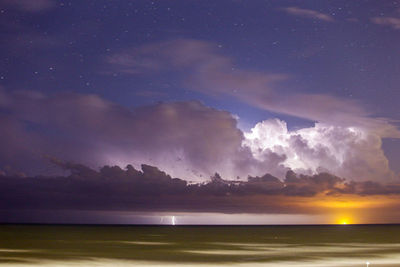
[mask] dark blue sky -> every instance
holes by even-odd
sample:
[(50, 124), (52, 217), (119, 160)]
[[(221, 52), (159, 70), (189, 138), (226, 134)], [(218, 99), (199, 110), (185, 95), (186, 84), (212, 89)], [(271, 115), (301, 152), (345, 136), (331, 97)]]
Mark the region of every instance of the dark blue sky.
[[(347, 101), (363, 111), (363, 117), (369, 118), (382, 117), (393, 125), (399, 125), (400, 111), (398, 104), (400, 97), (400, 1), (186, 1), (66, 1), (40, 0), (36, 1), (20, 0), (16, 1), (2, 0), (0, 6), (0, 85), (5, 93), (33, 91), (49, 96), (67, 92), (82, 94), (95, 94), (118, 105), (130, 108), (163, 102), (198, 100), (210, 107), (226, 111), (239, 116), (239, 128), (247, 132), (258, 122), (272, 118), (278, 118), (287, 122), (290, 130), (311, 126), (322, 117), (297, 114), (297, 110), (289, 110), (274, 106), (266, 108), (243, 95), (239, 96), (223, 93), (211, 94), (199, 89), (193, 80), (187, 81), (193, 74), (192, 65), (203, 66), (199, 63), (178, 67), (165, 58), (158, 59), (166, 65), (161, 71), (154, 69), (148, 70), (126, 71), (124, 63), (111, 64), (109, 58), (118, 55), (126, 55), (138, 48), (178, 40), (194, 40), (212, 45), (215, 49), (210, 54), (228, 62), (233, 73), (237, 68), (251, 75), (255, 73), (264, 73), (268, 75), (284, 75), (284, 79), (274, 82), (273, 89), (275, 97), (317, 94), (334, 97), (336, 102)], [(400, 171), (400, 146), (397, 138), (383, 138), (383, 147), (393, 170)], [(150, 54), (155, 57), (162, 48), (155, 48)], [(40, 132), (51, 131), (39, 124)], [(160, 62), (151, 57), (147, 62)], [(331, 110), (341, 109), (336, 103)]]

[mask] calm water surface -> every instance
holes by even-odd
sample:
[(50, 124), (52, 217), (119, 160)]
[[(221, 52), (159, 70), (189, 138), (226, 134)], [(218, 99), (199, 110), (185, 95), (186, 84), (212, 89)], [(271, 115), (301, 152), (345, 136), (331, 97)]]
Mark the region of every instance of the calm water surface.
[(49, 225), (0, 225), (0, 266), (32, 266), (36, 265), (47, 266), (163, 266), (167, 265), (198, 266), (306, 266), (366, 266), (369, 261), (369, 267), (382, 266), (400, 266), (400, 225), (351, 225), (329, 226), (81, 226)]

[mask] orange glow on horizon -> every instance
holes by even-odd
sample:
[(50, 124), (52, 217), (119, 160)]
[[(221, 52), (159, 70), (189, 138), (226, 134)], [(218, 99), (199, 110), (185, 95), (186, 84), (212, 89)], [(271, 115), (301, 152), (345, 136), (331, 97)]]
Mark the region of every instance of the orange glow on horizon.
[(398, 203), (400, 197), (376, 196), (372, 196), (368, 197), (351, 195), (344, 195), (340, 196), (316, 196), (305, 205), (322, 208), (327, 208), (335, 210), (358, 209), (379, 208), (392, 205)]
[(341, 218), (335, 223), (338, 224), (345, 225), (352, 224), (352, 221), (347, 217), (343, 218)]
[(289, 215), (295, 208), (298, 214), (316, 216), (307, 223), (343, 225), (365, 224), (388, 223), (395, 223), (399, 221), (400, 216), (392, 211), (397, 210), (400, 206), (400, 196), (394, 195), (369, 195), (365, 196), (352, 194), (330, 195), (319, 194), (311, 197), (287, 196), (256, 196), (251, 200), (257, 203), (279, 203), (280, 206), (292, 208), (288, 213)]

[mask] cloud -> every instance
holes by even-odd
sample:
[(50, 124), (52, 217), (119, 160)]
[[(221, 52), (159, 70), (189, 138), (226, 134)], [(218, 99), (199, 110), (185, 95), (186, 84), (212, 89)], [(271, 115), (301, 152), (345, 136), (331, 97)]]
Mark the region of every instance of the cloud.
[(371, 17), (371, 21), (376, 24), (384, 26), (389, 26), (393, 28), (393, 29), (400, 30), (400, 18), (390, 17), (373, 17), (372, 19)]
[(191, 179), (201, 179), (217, 171), (227, 176), (232, 177), (269, 171), (275, 174), (282, 174), (286, 169), (278, 164), (284, 158), (271, 152), (262, 160), (255, 160), (248, 148), (242, 147), (243, 133), (237, 127), (237, 120), (228, 112), (214, 109), (197, 102), (160, 103), (153, 105), (129, 109), (103, 99), (96, 95), (88, 95), (67, 93), (49, 96), (30, 91), (18, 91), (13, 93), (3, 93), (0, 97), (1, 108), (6, 111), (0, 118), (2, 125), (8, 126), (0, 128), (0, 143), (3, 148), (0, 152), (0, 163), (31, 173), (43, 172), (47, 167), (43, 164), (45, 155), (54, 156), (64, 160), (77, 161), (93, 166), (108, 164), (126, 165), (128, 163), (143, 163), (154, 164), (161, 167), (174, 175), (184, 176)]
[(135, 47), (119, 53), (106, 57), (106, 61), (110, 64), (118, 67), (118, 71), (130, 74), (145, 73), (149, 71), (159, 71), (168, 69), (171, 67), (183, 70), (188, 67), (191, 68), (196, 68), (201, 65), (211, 63), (222, 67), (232, 62), (229, 58), (218, 55), (215, 51), (216, 46), (208, 42), (204, 41), (188, 39), (180, 39), (176, 40), (162, 42), (144, 45), (139, 47)]
[(289, 213), (315, 213), (314, 209), (309, 208), (310, 203), (325, 197), (380, 195), (400, 195), (400, 188), (398, 184), (385, 185), (374, 182), (347, 182), (343, 179), (327, 173), (322, 173), (315, 175), (301, 175), (288, 171), (283, 181), (269, 174), (258, 177), (248, 177), (247, 181), (232, 181), (224, 180), (217, 173), (206, 182), (194, 184), (189, 184), (184, 179), (174, 178), (156, 167), (147, 165), (141, 165), (141, 170), (137, 170), (131, 165), (127, 165), (125, 169), (115, 166), (103, 166), (98, 172), (84, 165), (57, 161), (53, 161), (60, 167), (71, 172), (69, 176), (42, 176), (30, 177), (0, 176), (0, 194), (2, 199), (0, 206), (1, 210), (12, 210), (16, 211), (25, 209), (44, 210), (51, 209), (88, 210), (109, 210), (152, 211), (217, 212), (237, 213), (248, 212), (253, 213), (266, 212)]
[(327, 171), (343, 177), (360, 181), (369, 179), (387, 181), (394, 177), (388, 166), (388, 162), (381, 147), (382, 137), (399, 137), (399, 131), (386, 119), (372, 117), (359, 103), (330, 96), (303, 93), (283, 94), (277, 90), (275, 84), (283, 79), (288, 79), (287, 75), (263, 73), (249, 70), (233, 69), (233, 60), (219, 53), (217, 47), (207, 42), (192, 40), (175, 40), (135, 48), (107, 58), (112, 67), (131, 73), (154, 74), (154, 71), (179, 71), (186, 74), (182, 83), (195, 90), (218, 97), (234, 96), (243, 101), (261, 108), (317, 121), (315, 127), (292, 132), (288, 132), (283, 122), (262, 122), (253, 129), (254, 133), (245, 135), (237, 127), (237, 120), (231, 113), (214, 109), (197, 102), (162, 103), (132, 109), (107, 101), (96, 95), (66, 93), (49, 96), (32, 91), (0, 92), (1, 116), (2, 125), (9, 125), (0, 130), (2, 150), (0, 154), (1, 164), (26, 173), (49, 173), (53, 170), (43, 163), (43, 156), (48, 155), (71, 161), (78, 161), (93, 167), (105, 164), (115, 164), (123, 166), (129, 163), (143, 163), (156, 165), (175, 176), (201, 180), (217, 171), (225, 177), (233, 178), (237, 176), (258, 175), (267, 172), (282, 178), (289, 167), (303, 174), (315, 174), (321, 171)]
[(334, 20), (335, 19), (331, 16), (327, 14), (316, 11), (315, 10), (305, 9), (297, 7), (287, 7), (281, 9), (285, 11), (289, 14), (296, 16), (307, 18), (320, 20), (328, 22), (333, 22)]
[(348, 127), (328, 125), (323, 123), (316, 123), (315, 126), (292, 131), (288, 131), (287, 126), (285, 122), (277, 119), (271, 119), (259, 123), (249, 132), (244, 134), (245, 138), (243, 145), (249, 147), (256, 158), (262, 158), (264, 153), (274, 153), (280, 155), (285, 155), (285, 159), (281, 164), (297, 172), (308, 174), (324, 172), (328, 172), (357, 181), (364, 180), (373, 180), (379, 178), (380, 181), (391, 180), (396, 179), (395, 174), (390, 170), (388, 161), (383, 152), (381, 145), (381, 138), (374, 133), (355, 127)]
[[(3, 166), (0, 172), (0, 208), (18, 211), (24, 209), (76, 209), (154, 211), (173, 211), (247, 213), (315, 213), (317, 208), (311, 204), (321, 197), (385, 195), (398, 195), (400, 191), (399, 183), (392, 183), (383, 177), (387, 161), (380, 148), (380, 138), (357, 128), (319, 124), (312, 127), (295, 131), (288, 131), (285, 123), (279, 120), (264, 121), (256, 125), (250, 133), (242, 133), (237, 127), (237, 121), (230, 113), (214, 109), (197, 102), (162, 103), (130, 109), (105, 100), (95, 95), (66, 93), (49, 96), (33, 91), (15, 91), (11, 94), (0, 90), (1, 125), (6, 126), (0, 128), (0, 161)], [(57, 175), (38, 176), (26, 175), (19, 171), (31, 168), (48, 169), (44, 161), (50, 161), (63, 170)], [(190, 182), (196, 174), (198, 178), (196, 183)], [(216, 172), (223, 175), (214, 174), (210, 181), (207, 176)], [(344, 178), (339, 177), (337, 173), (349, 174)], [(105, 164), (118, 166), (104, 166), (99, 170), (95, 169)], [(240, 174), (242, 179), (231, 179)], [(141, 170), (135, 169), (142, 163)], [(122, 169), (128, 163), (135, 163)]]
[(156, 165), (174, 175), (190, 180), (203, 180), (217, 171), (228, 178), (255, 176), (268, 172), (282, 179), (289, 168), (303, 174), (316, 174), (322, 172), (328, 172), (357, 181), (374, 180), (387, 182), (395, 178), (381, 147), (381, 136), (370, 130), (354, 126), (346, 126), (318, 123), (313, 127), (288, 132), (286, 123), (277, 119), (260, 122), (249, 133), (243, 133), (237, 126), (237, 119), (230, 113), (208, 107), (197, 101), (154, 104), (131, 109), (105, 100), (96, 95), (66, 93), (49, 96), (33, 91), (16, 91), (8, 94), (3, 90), (0, 94), (0, 108), (4, 111), (0, 116), (0, 121), (5, 127), (0, 128), (0, 158), (1, 166), (7, 166), (16, 172), (33, 173), (54, 173), (54, 169), (48, 166), (46, 156), (54, 157), (69, 161), (78, 161), (93, 167), (109, 164), (124, 166), (129, 163)]
[(44, 11), (52, 8), (55, 6), (55, 2), (52, 0), (1, 0), (0, 3), (19, 10), (33, 13), (38, 12)]
[(323, 94), (314, 94), (297, 92), (293, 93), (288, 92), (282, 93), (283, 89), (276, 85), (281, 81), (289, 80), (290, 76), (286, 74), (276, 73), (265, 73), (252, 70), (241, 69), (236, 67), (232, 58), (222, 55), (217, 45), (209, 42), (189, 39), (180, 39), (171, 41), (156, 43), (132, 48), (105, 58), (115, 72), (115, 70), (129, 74), (152, 74), (163, 71), (170, 71), (180, 72), (185, 77), (182, 82), (184, 87), (217, 97), (230, 95), (259, 108), (328, 124), (347, 126), (358, 126), (375, 132), (383, 137), (400, 137), (400, 132), (386, 118), (375, 118), (356, 101)]
[[(175, 71), (185, 75), (181, 83), (187, 88), (217, 97), (234, 97), (251, 105), (267, 110), (303, 118), (317, 122), (316, 126), (311, 128), (289, 133), (285, 127), (273, 127), (271, 121), (258, 124), (253, 130), (259, 135), (254, 134), (254, 140), (249, 140), (252, 135), (246, 134), (243, 144), (251, 150), (253, 155), (260, 161), (263, 156), (273, 154), (267, 158), (276, 158), (278, 165), (292, 168), (305, 173), (316, 173), (321, 169), (330, 171), (348, 178), (359, 180), (372, 179), (381, 179), (386, 180), (394, 177), (388, 166), (388, 162), (381, 147), (382, 139), (387, 137), (400, 138), (400, 132), (388, 119), (375, 117), (358, 102), (329, 95), (297, 92), (292, 93), (288, 92), (282, 93), (277, 84), (291, 77), (286, 74), (272, 74), (237, 68), (232, 58), (222, 55), (217, 45), (204, 41), (180, 39), (171, 41), (151, 44), (133, 48), (106, 58), (112, 68), (122, 71), (129, 75), (154, 75), (154, 73)], [(284, 146), (279, 146), (278, 139), (271, 137), (271, 133), (286, 141)], [(259, 145), (249, 145), (256, 139)], [(259, 149), (264, 152), (258, 154)], [(282, 174), (282, 170), (275, 175)]]

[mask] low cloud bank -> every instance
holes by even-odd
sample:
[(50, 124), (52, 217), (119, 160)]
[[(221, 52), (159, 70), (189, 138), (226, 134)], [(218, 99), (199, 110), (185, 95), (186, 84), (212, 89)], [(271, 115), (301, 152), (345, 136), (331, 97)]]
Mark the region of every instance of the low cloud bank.
[(269, 174), (258, 177), (249, 176), (246, 181), (223, 180), (218, 173), (205, 183), (189, 183), (183, 179), (173, 177), (153, 166), (142, 165), (141, 170), (137, 170), (129, 164), (124, 170), (117, 166), (104, 166), (98, 172), (82, 164), (66, 163), (53, 160), (59, 167), (69, 171), (70, 175), (53, 177), (45, 176), (27, 177), (9, 176), (4, 173), (0, 177), (0, 209), (7, 210), (30, 209), (71, 209), (153, 211), (224, 212), (232, 213), (247, 212), (276, 212), (295, 213), (300, 211), (295, 204), (290, 204), (290, 197), (297, 197), (308, 198), (318, 196), (359, 195), (385, 195), (400, 194), (400, 184), (385, 185), (370, 181), (364, 182), (348, 182), (344, 179), (327, 173), (322, 173), (314, 175), (300, 175), (288, 170), (285, 178), (281, 180)]

